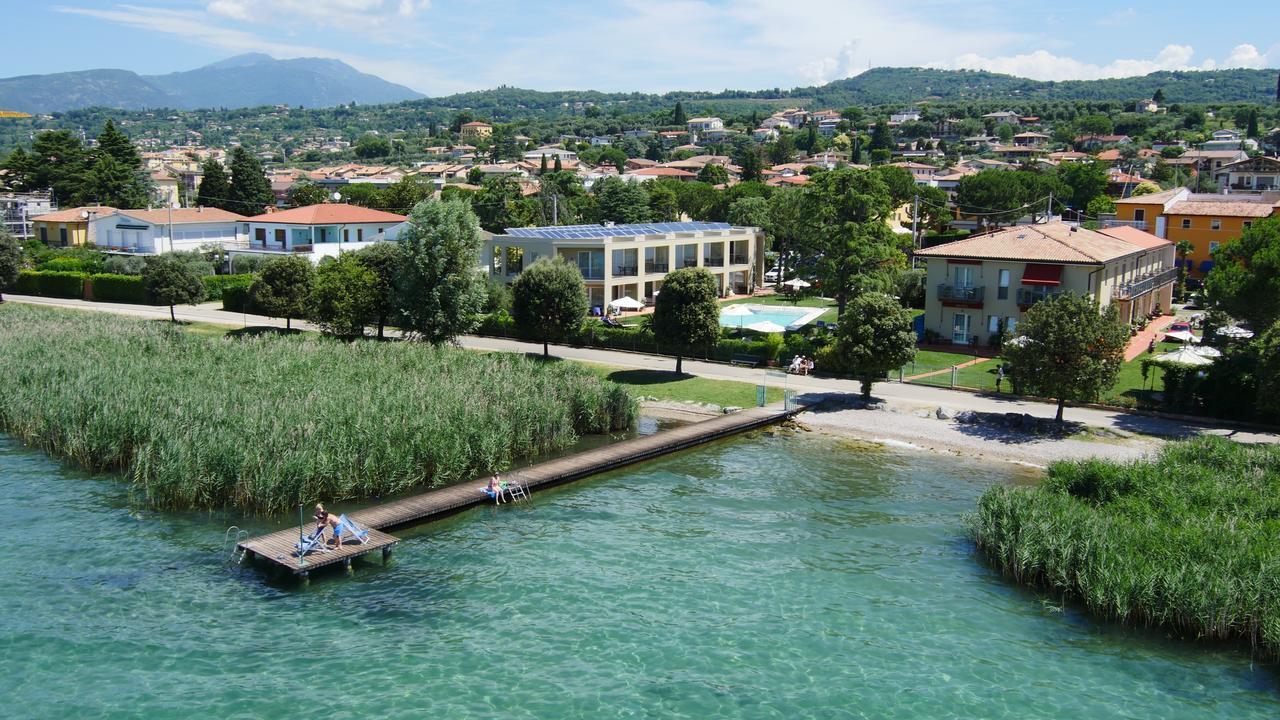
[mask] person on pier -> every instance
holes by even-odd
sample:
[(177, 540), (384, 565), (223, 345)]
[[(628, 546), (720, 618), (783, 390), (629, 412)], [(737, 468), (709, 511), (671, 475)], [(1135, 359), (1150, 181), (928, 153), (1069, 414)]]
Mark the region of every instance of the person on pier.
[(321, 503), (316, 503), (314, 517), (316, 521), (316, 525), (317, 531), (321, 531), (327, 527), (332, 528), (332, 532), (335, 539), (335, 544), (337, 548), (341, 548), (342, 544), (342, 537), (338, 529), (340, 523), (339, 518), (326, 510)]

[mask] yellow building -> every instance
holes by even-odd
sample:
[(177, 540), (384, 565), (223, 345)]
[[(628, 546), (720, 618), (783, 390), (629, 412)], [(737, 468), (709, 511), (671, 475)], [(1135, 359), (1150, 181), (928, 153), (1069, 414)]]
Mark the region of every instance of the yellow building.
[(49, 247), (61, 247), (93, 245), (96, 240), (90, 236), (91, 222), (96, 219), (116, 213), (116, 208), (105, 206), (83, 206), (38, 216), (31, 219), (34, 236)]
[(1117, 200), (1116, 223), (1145, 230), (1176, 244), (1184, 240), (1190, 241), (1193, 250), (1187, 255), (1188, 271), (1193, 277), (1201, 277), (1212, 268), (1212, 252), (1221, 245), (1239, 237), (1245, 228), (1262, 219), (1280, 215), (1280, 192), (1244, 195), (1196, 194), (1184, 187), (1163, 192)]
[(479, 121), (473, 121), (462, 125), (460, 131), (461, 138), (465, 141), (474, 141), (490, 137), (493, 132), (493, 128), (490, 124)]

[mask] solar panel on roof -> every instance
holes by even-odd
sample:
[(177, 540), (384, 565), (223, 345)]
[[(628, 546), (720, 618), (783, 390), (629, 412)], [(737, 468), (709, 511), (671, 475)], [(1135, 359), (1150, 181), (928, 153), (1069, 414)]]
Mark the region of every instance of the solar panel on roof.
[(543, 227), (511, 228), (506, 230), (507, 236), (561, 239), (586, 239), (653, 235), (658, 235), (676, 232), (690, 232), (731, 229), (731, 224), (720, 222), (672, 222), (670, 223), (653, 223), (621, 224), (612, 226), (594, 225), (553, 226)]

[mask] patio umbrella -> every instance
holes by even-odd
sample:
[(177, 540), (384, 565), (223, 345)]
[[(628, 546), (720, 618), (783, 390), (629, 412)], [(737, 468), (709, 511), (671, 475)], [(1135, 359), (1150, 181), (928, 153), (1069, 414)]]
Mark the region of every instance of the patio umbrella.
[(643, 308), (644, 304), (637, 300), (629, 296), (624, 296), (610, 302), (609, 306), (622, 310), (638, 310)]
[(1186, 343), (1193, 341), (1196, 339), (1193, 334), (1188, 331), (1182, 330), (1165, 333), (1165, 340), (1172, 340)]
[(1247, 339), (1251, 338), (1255, 335), (1248, 330), (1235, 325), (1230, 325), (1217, 330), (1216, 333), (1221, 336), (1234, 339)]
[(799, 278), (796, 278), (783, 282), (782, 285), (795, 289), (800, 289), (810, 287), (810, 283)]
[(1191, 366), (1201, 366), (1213, 364), (1213, 360), (1199, 353), (1192, 349), (1184, 347), (1172, 352), (1162, 354), (1155, 357), (1156, 360)]
[(782, 333), (786, 331), (786, 328), (776, 323), (769, 321), (762, 321), (745, 326), (747, 329), (762, 333)]
[(1190, 349), (1195, 353), (1207, 358), (1213, 358), (1222, 357), (1222, 352), (1215, 348), (1207, 346), (1200, 346)]
[(737, 325), (740, 330), (743, 325), (743, 318), (755, 315), (752, 310), (741, 304), (730, 305), (721, 310), (720, 315), (721, 319), (728, 318), (737, 318)]

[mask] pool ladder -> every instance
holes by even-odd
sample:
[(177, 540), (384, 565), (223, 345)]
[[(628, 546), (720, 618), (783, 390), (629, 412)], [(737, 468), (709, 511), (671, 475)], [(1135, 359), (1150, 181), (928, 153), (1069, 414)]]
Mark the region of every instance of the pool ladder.
[(506, 490), (512, 502), (528, 502), (530, 498), (527, 483), (517, 475), (510, 477), (509, 483)]
[(249, 536), (249, 531), (235, 526), (230, 526), (224, 534), (224, 540), (222, 548), (222, 553), (225, 559), (225, 563), (229, 565), (234, 564), (238, 565), (242, 563), (248, 550), (240, 551), (237, 558), (237, 552), (240, 541)]

